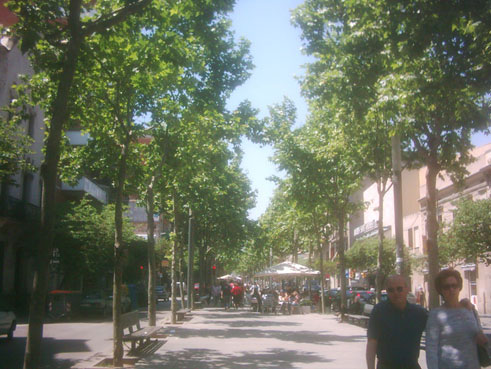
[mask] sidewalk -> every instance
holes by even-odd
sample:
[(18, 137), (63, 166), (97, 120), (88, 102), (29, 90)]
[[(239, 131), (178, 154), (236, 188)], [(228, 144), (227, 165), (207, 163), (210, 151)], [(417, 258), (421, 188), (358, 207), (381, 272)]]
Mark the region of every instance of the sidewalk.
[[(153, 354), (139, 360), (135, 368), (198, 369), (225, 368), (237, 369), (242, 368), (276, 368), (280, 369), (301, 368), (307, 369), (328, 368), (358, 369), (365, 367), (366, 330), (357, 326), (338, 322), (333, 315), (308, 314), (304, 315), (264, 315), (245, 310), (226, 312), (220, 309), (193, 310), (191, 319), (177, 325), (165, 325), (165, 332), (169, 335), (165, 343)], [(420, 364), (425, 369), (424, 352), (421, 352)]]

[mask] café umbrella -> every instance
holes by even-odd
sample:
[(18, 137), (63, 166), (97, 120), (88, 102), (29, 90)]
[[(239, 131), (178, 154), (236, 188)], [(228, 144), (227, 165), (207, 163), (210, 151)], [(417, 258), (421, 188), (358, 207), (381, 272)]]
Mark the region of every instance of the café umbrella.
[(239, 281), (243, 279), (241, 277), (236, 275), (232, 273), (233, 274), (227, 274), (217, 278), (220, 280), (232, 280)]
[(262, 277), (284, 278), (307, 277), (314, 277), (320, 275), (320, 272), (303, 265), (286, 261), (267, 268), (260, 272), (255, 274), (255, 277), (261, 278)]

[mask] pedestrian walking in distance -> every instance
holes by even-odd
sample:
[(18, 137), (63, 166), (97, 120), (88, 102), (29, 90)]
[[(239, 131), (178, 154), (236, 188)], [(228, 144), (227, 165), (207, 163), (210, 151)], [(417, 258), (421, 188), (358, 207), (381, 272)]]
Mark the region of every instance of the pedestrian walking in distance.
[[(388, 277), (387, 284), (387, 290), (389, 301), (379, 302), (373, 309), (370, 317), (367, 334), (366, 361), (368, 369), (420, 369), (418, 362), (421, 336), (425, 328), (428, 314), (427, 310), (418, 305), (407, 302), (409, 287), (405, 278), (399, 274)], [(377, 357), (377, 366), (374, 365)]]
[(257, 308), (259, 312), (262, 312), (262, 301), (261, 290), (257, 282), (258, 281), (255, 281), (251, 288), (251, 295), (257, 299)]
[(231, 302), (231, 289), (230, 284), (231, 283), (227, 282), (222, 285), (222, 298), (225, 310), (229, 310)]

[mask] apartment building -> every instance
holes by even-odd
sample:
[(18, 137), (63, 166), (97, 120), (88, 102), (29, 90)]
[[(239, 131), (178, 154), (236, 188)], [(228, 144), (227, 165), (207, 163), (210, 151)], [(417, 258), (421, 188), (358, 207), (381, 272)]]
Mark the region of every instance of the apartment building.
[[(422, 260), (420, 265), (412, 269), (411, 288), (413, 293), (421, 287), (427, 295), (428, 288), (428, 273), (427, 266), (424, 261), (427, 254), (426, 245), (426, 229), (425, 225), (426, 209), (426, 183), (425, 179), (426, 167), (416, 170), (404, 170), (402, 174), (403, 204), (403, 220), (404, 242), (411, 255)], [(491, 143), (473, 149), (472, 154), (476, 161), (467, 166), (468, 175), (465, 179), (465, 185), (463, 189), (456, 187), (444, 172), (437, 182), (438, 198), (438, 221), (448, 223), (452, 223), (456, 200), (463, 197), (470, 198), (477, 200), (491, 197)], [(377, 236), (378, 214), (379, 199), (376, 184), (366, 180), (359, 191), (353, 197), (353, 201), (361, 201), (366, 204), (366, 208), (351, 217), (348, 227), (347, 234), (349, 247), (358, 239), (368, 237)], [(460, 271), (464, 280), (464, 285), (460, 296), (469, 298), (481, 314), (489, 314), (491, 310), (491, 268), (482, 263), (457, 265), (456, 269)], [(384, 228), (385, 236), (389, 238), (395, 238), (394, 208), (393, 203), (393, 190), (392, 187), (384, 197)], [(367, 284), (359, 273), (349, 273), (349, 284)]]
[[(20, 172), (13, 175), (7, 183), (0, 183), (0, 296), (7, 296), (19, 308), (26, 308), (31, 290), (35, 263), (36, 231), (39, 221), (41, 201), (42, 185), (39, 169), (43, 159), (42, 150), (45, 136), (44, 115), (43, 111), (37, 106), (27, 107), (30, 117), (20, 125), (32, 139), (31, 152), (27, 158), (36, 170), (25, 172)], [(0, 106), (6, 106), (16, 97), (13, 85), (20, 82), (20, 75), (31, 75), (33, 70), (26, 55), (22, 54), (17, 45), (16, 39), (5, 35), (0, 35)], [(69, 201), (79, 199), (87, 194), (101, 203), (107, 203), (107, 190), (86, 178), (82, 177), (74, 187), (60, 182), (58, 184), (57, 201)], [(50, 289), (59, 288), (58, 284), (62, 279), (57, 266), (59, 259), (55, 244), (51, 266), (51, 276)], [(4, 0), (0, 0), (0, 25), (7, 27), (15, 23), (17, 18), (3, 6)], [(77, 131), (65, 132), (72, 145), (81, 145), (86, 143), (88, 138)]]
[[(20, 172), (15, 174), (8, 183), (1, 183), (0, 222), (0, 294), (7, 295), (12, 295), (21, 290), (25, 296), (30, 291), (33, 272), (33, 262), (29, 255), (32, 232), (26, 232), (26, 227), (30, 228), (35, 227), (39, 218), (41, 199), (41, 181), (39, 170), (31, 172)], [(19, 83), (19, 74), (32, 74), (32, 69), (27, 59), (18, 48), (14, 39), (6, 36), (0, 36), (0, 106), (6, 106), (17, 97), (12, 85)], [(33, 141), (31, 148), (32, 154), (28, 155), (28, 159), (35, 168), (39, 168), (43, 158), (42, 150), (44, 133), (43, 112), (37, 107), (28, 107), (30, 118), (22, 123), (25, 134), (30, 136)], [(5, 27), (12, 23), (15, 19), (2, 10), (0, 21)], [(7, 119), (7, 114), (3, 112), (3, 119)]]

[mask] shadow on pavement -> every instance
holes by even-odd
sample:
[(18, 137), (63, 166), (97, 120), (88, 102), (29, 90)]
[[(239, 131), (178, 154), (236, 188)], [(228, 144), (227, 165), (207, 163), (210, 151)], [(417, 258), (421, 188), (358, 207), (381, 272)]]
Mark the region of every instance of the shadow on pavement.
[(195, 349), (185, 349), (187, 350), (169, 352), (152, 356), (151, 360), (140, 361), (137, 368), (151, 368), (155, 369), (162, 368), (170, 369), (177, 368), (207, 369), (218, 368), (238, 369), (249, 368), (276, 368), (281, 369), (298, 368), (298, 364), (305, 363), (326, 362), (326, 359), (309, 352), (293, 350), (275, 349), (262, 352), (245, 352), (235, 355), (225, 355), (221, 352), (213, 350)]
[(291, 330), (293, 331), (277, 330), (243, 329), (198, 329), (174, 326), (172, 329), (176, 331), (173, 335), (184, 339), (193, 337), (208, 338), (221, 338), (225, 339), (230, 338), (253, 339), (276, 339), (282, 341), (297, 343), (302, 343), (322, 345), (329, 345), (335, 342), (362, 342), (366, 340), (366, 335), (345, 336), (329, 334), (329, 332), (321, 333), (306, 331)]
[[(217, 319), (214, 321), (208, 321), (200, 324), (222, 324), (227, 325), (231, 327), (251, 327), (251, 321), (249, 320), (222, 321)], [(259, 326), (263, 327), (272, 326), (298, 326), (301, 324), (294, 322), (274, 322), (270, 320), (268, 321), (262, 321), (254, 320), (254, 326)]]
[[(77, 361), (73, 360), (68, 360), (55, 359), (55, 355), (59, 353), (74, 352), (90, 352), (90, 348), (86, 344), (86, 340), (69, 339), (71, 340), (58, 340), (51, 338), (43, 338), (41, 362), (39, 369), (67, 369), (74, 365)], [(0, 339), (0, 369), (9, 369), (22, 368), (26, 343), (26, 337), (14, 337), (12, 340)]]

